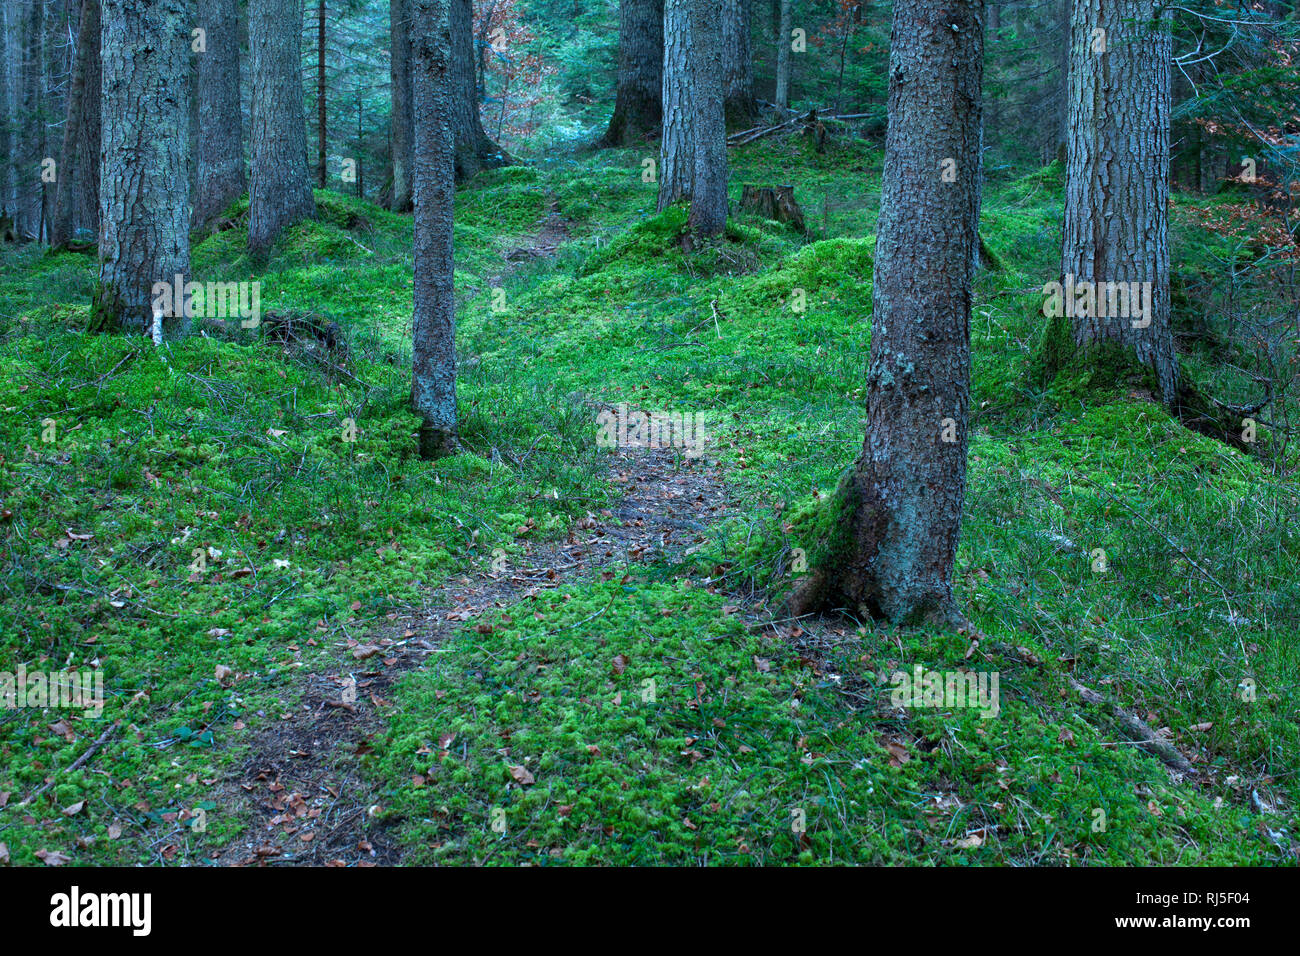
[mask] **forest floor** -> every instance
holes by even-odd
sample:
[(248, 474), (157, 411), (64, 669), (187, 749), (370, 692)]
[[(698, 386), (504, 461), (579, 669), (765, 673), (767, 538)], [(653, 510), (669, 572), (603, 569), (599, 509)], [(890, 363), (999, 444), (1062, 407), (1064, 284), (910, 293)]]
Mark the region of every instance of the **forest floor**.
[[(744, 182), (795, 182), (810, 232), (738, 216), (721, 242), (682, 252), (683, 209), (658, 214), (635, 152), (576, 153), (481, 175), (456, 195), (462, 455), (431, 464), (414, 459), (409, 409), (410, 219), (332, 192), (317, 192), (319, 218), (289, 230), (269, 262), (255, 267), (244, 254), (246, 204), (193, 248), (195, 278), (261, 282), (262, 330), (197, 336), (156, 349), (140, 338), (83, 333), (96, 271), (90, 256), (0, 250), (0, 670), (99, 669), (108, 698), (103, 712), (35, 707), (0, 712), (0, 864), (189, 863), (753, 864), (758, 863), (1295, 863), (1300, 717), (1294, 687), (1300, 663), (1300, 489), (1288, 458), (1243, 452), (1187, 430), (1142, 398), (1028, 374), (1060, 236), (1061, 175), (1055, 167), (988, 182), (981, 231), (1005, 268), (980, 272), (974, 316), (970, 477), (956, 585), (976, 636), (831, 617), (783, 621), (778, 610), (811, 540), (817, 509), (861, 444), (880, 153), (869, 145), (838, 143), (823, 155), (792, 139), (734, 151), (733, 200)], [(599, 448), (596, 416), (619, 406), (706, 418), (705, 456)], [(942, 675), (967, 669), (1001, 678), (998, 715), (955, 706), (898, 707), (890, 684), (915, 667)], [(1173, 261), (1194, 271), (1224, 253), (1178, 197)], [(1190, 345), (1183, 362), (1228, 401), (1245, 400), (1249, 388)], [(1138, 718), (1193, 769), (1175, 772), (1130, 732)], [(334, 348), (312, 332), (334, 321), (346, 342)]]

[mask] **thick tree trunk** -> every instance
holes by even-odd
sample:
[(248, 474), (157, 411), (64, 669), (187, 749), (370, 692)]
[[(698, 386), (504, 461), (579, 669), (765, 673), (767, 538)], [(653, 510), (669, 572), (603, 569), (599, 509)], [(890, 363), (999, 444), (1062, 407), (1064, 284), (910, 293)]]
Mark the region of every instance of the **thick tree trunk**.
[(664, 0), (621, 0), (619, 27), (619, 67), (615, 109), (608, 128), (601, 142), (601, 146), (614, 147), (637, 145), (660, 134), (662, 119), (663, 72), (664, 60)]
[(102, 69), (100, 59), (100, 0), (82, 0), (74, 69), (69, 92), (63, 142), (58, 165), (58, 175), (51, 232), (51, 245), (64, 249), (82, 229), (94, 236), (98, 231), (100, 136), (100, 94)]
[(412, 407), (421, 420), (418, 449), (423, 458), (441, 457), (456, 451), (456, 418), (455, 309), (453, 277), (453, 239), (454, 153), (451, 27), (447, 0), (410, 0), (415, 28), (412, 41), (415, 132), (414, 167), (414, 283)]
[[(1171, 406), (1175, 401), (1178, 377), (1170, 318), (1168, 225), (1171, 39), (1167, 20), (1151, 21), (1151, 0), (1076, 0), (1072, 25), (1066, 192), (1062, 270), (1066, 291), (1072, 284), (1081, 294), (1064, 299), (1065, 315), (1052, 319), (1057, 328), (1056, 348), (1047, 356), (1054, 367), (1082, 362), (1117, 371), (1119, 366), (1110, 361), (1116, 350), (1152, 372), (1161, 399)], [(1143, 310), (1133, 308), (1133, 292), (1139, 293)], [(1068, 318), (1071, 341), (1067, 342), (1061, 326)], [(1129, 293), (1129, 308), (1123, 309), (1122, 293)], [(1098, 36), (1104, 36), (1104, 53), (1097, 48)]]
[(391, 140), (393, 185), (390, 208), (398, 212), (409, 212), (412, 208), (413, 198), (411, 181), (414, 163), (414, 117), (412, 105), (412, 82), (410, 0), (390, 0), (391, 102)]
[(723, 91), (727, 126), (737, 128), (749, 128), (756, 120), (758, 111), (753, 89), (750, 19), (750, 0), (722, 0), (721, 53), (723, 65)]
[(206, 51), (198, 54), (198, 100), (197, 185), (195, 207), (195, 224), (205, 227), (241, 196), (247, 187), (243, 153), (239, 55), (240, 51), (237, 18), (237, 0), (198, 0), (199, 23), (206, 31)]
[(317, 186), (322, 189), (326, 188), (327, 182), (328, 141), (327, 132), (326, 27), (326, 7), (325, 0), (318, 0), (317, 11), (317, 112), (318, 134), (317, 163)]
[(721, 51), (719, 47), (722, 31), (722, 0), (692, 0), (693, 57), (691, 67), (694, 76), (695, 130), (694, 182), (688, 223), (694, 235), (705, 237), (720, 235), (725, 227), (728, 209), (727, 186), (728, 172), (726, 146), (726, 128)]
[(452, 115), (455, 173), (457, 182), (467, 180), (482, 170), (513, 164), (513, 159), (486, 135), (481, 125), (473, 46), (472, 0), (450, 0)]
[[(99, 282), (92, 325), (99, 329), (150, 332), (154, 322), (155, 283), (185, 281), (189, 271), (189, 105), (190, 33), (194, 17), (186, 0), (104, 0), (101, 13), (102, 91), (102, 156), (100, 192)], [(182, 308), (162, 320), (162, 330), (169, 335), (183, 334), (189, 327)]]
[(846, 607), (901, 623), (954, 621), (952, 577), (965, 489), (970, 365), (970, 312), (979, 207), (983, 0), (915, 0), (894, 4), (889, 69), (888, 122), (874, 275), (866, 440), (855, 464), (842, 480), (832, 504), (834, 529), (790, 601), (797, 614), (821, 606)]
[(663, 91), (663, 115), (657, 208), (661, 211), (674, 202), (692, 195), (695, 172), (695, 78), (692, 71), (693, 53), (691, 7), (695, 0), (665, 0)]
[(792, 0), (779, 0), (779, 24), (777, 40), (777, 61), (776, 70), (775, 105), (782, 113), (788, 109), (791, 73), (792, 39)]
[(284, 228), (314, 215), (314, 203), (307, 171), (307, 149), (299, 38), (302, 16), (301, 0), (249, 0), (250, 69), (252, 88), (252, 159), (250, 185), (249, 249), (258, 254), (266, 252)]

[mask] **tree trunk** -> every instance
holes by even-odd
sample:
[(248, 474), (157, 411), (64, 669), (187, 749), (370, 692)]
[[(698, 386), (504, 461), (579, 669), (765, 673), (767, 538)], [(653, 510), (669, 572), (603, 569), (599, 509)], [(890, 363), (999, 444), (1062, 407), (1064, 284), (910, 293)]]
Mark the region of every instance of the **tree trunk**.
[(13, 156), (13, 111), (11, 105), (11, 85), (10, 81), (11, 63), (9, 36), (9, 5), (0, 1), (0, 241), (10, 241), (13, 234), (13, 223), (12, 214), (14, 210), (11, 163)]
[[(1172, 407), (1178, 386), (1169, 301), (1168, 197), (1171, 43), (1167, 20), (1151, 22), (1151, 0), (1076, 0), (1072, 25), (1066, 191), (1062, 269), (1066, 291), (1073, 285), (1082, 295), (1063, 297), (1064, 315), (1052, 318), (1058, 342), (1048, 361), (1053, 368), (1083, 362), (1105, 367), (1108, 375), (1121, 369), (1109, 359), (1134, 360), (1152, 373), (1160, 398)], [(1139, 289), (1144, 313), (1134, 318), (1132, 305), (1124, 310), (1121, 293)], [(1104, 36), (1105, 52), (1095, 49), (1097, 36)], [(1068, 320), (1071, 341), (1066, 341), (1063, 324)], [(1091, 308), (1085, 297), (1089, 288), (1095, 298)], [(1117, 283), (1138, 283), (1122, 291)]]
[(456, 451), (456, 371), (454, 341), (455, 311), (453, 276), (453, 203), (455, 176), (454, 161), (452, 45), (448, 0), (411, 0), (415, 29), (412, 42), (415, 133), (414, 162), (414, 280), (412, 408), (420, 418), (419, 451), (423, 459), (440, 457)]
[(19, 203), (15, 216), (20, 234), (39, 241), (44, 238), (41, 233), (45, 186), (42, 176), (42, 163), (47, 154), (44, 109), (44, 47), (45, 33), (44, 0), (28, 0), (22, 43), (22, 57), (20, 71), (20, 113), (17, 179)]
[(301, 0), (249, 0), (250, 69), (252, 85), (252, 136), (253, 148), (250, 191), (249, 248), (256, 254), (264, 254), (283, 229), (314, 215), (314, 201), (308, 180), (306, 129), (299, 40), (302, 17)]
[(894, 5), (889, 67), (888, 124), (875, 258), (866, 437), (862, 452), (835, 492), (830, 540), (818, 544), (811, 572), (801, 580), (790, 601), (796, 614), (822, 606), (850, 608), (899, 623), (952, 622), (957, 616), (951, 587), (965, 488), (970, 366), (970, 316), (978, 218), (983, 34), (983, 0), (914, 0)]
[(659, 135), (662, 118), (664, 47), (664, 0), (623, 0), (620, 4), (619, 37), (619, 65), (615, 110), (600, 145), (608, 147), (633, 146)]
[(720, 235), (724, 229), (728, 211), (726, 133), (721, 50), (719, 46), (722, 32), (722, 0), (692, 0), (693, 59), (690, 67), (694, 76), (695, 130), (694, 184), (691, 199), (689, 225), (694, 236), (707, 237)]
[[(156, 283), (187, 280), (189, 269), (189, 104), (190, 32), (194, 17), (186, 0), (158, 0), (147, 4), (134, 0), (104, 0), (101, 13), (102, 93), (102, 156), (100, 194), (99, 287), (96, 293), (92, 327), (104, 330), (123, 329), (149, 333), (153, 326)], [(183, 334), (189, 326), (183, 309), (175, 308), (161, 322), (167, 335)], [(174, 288), (173, 303), (184, 290)]]
[(723, 66), (723, 89), (726, 123), (732, 128), (749, 128), (757, 119), (757, 105), (754, 95), (751, 51), (750, 0), (722, 0), (721, 46), (720, 50)]
[(777, 41), (777, 52), (775, 104), (779, 112), (783, 113), (789, 108), (789, 95), (791, 75), (792, 38), (792, 0), (779, 0), (780, 10), (780, 17)]
[(195, 223), (202, 227), (209, 224), (243, 194), (247, 186), (243, 155), (237, 0), (198, 0), (199, 23), (206, 31), (206, 51), (198, 54), (198, 95), (197, 180)]
[(411, 32), (409, 0), (390, 0), (391, 100), (391, 141), (393, 181), (390, 208), (397, 212), (408, 212), (413, 208), (411, 178), (413, 171), (414, 118), (412, 100)]
[(62, 150), (60, 154), (50, 243), (56, 248), (66, 248), (81, 229), (94, 236), (98, 231), (100, 136), (100, 93), (102, 69), (100, 59), (100, 0), (82, 0), (74, 69), (68, 98)]
[(663, 115), (657, 208), (661, 211), (680, 199), (689, 199), (692, 194), (695, 172), (695, 104), (692, 45), (691, 5), (697, 0), (665, 0), (663, 91)]
[(472, 0), (450, 0), (451, 57), (452, 121), (454, 140), (454, 157), (456, 181), (460, 182), (471, 178), (482, 170), (510, 165), (514, 160), (486, 135), (481, 125), (473, 46)]
[(317, 47), (317, 111), (318, 131), (317, 172), (318, 188), (325, 189), (327, 184), (327, 93), (326, 70), (326, 7), (325, 0), (318, 0), (317, 14), (318, 24)]

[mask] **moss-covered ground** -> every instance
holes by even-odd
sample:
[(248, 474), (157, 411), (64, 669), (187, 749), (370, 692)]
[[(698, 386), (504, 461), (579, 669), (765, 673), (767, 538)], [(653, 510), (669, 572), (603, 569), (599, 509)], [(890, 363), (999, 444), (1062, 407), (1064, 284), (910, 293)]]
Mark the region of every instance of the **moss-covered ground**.
[[(0, 316), (0, 670), (101, 669), (108, 697), (101, 716), (38, 707), (0, 712), (0, 840), (15, 865), (57, 852), (76, 864), (205, 862), (236, 836), (240, 818), (214, 796), (244, 761), (252, 734), (294, 706), (303, 674), (327, 666), (339, 642), (356, 637), (527, 536), (547, 538), (618, 497), (595, 443), (597, 402), (708, 415), (709, 455), (723, 462), (738, 516), (713, 526), (690, 558), (566, 581), (542, 600), (464, 628), (394, 689), (384, 731), (360, 763), (376, 796), (369, 823), (395, 834), (409, 863), (513, 864), (996, 863), (1198, 864), (1295, 862), (1300, 652), (1300, 486), (1284, 467), (1189, 431), (1142, 397), (1029, 374), (1043, 325), (1038, 290), (1058, 268), (1060, 169), (988, 183), (981, 234), (1006, 268), (981, 274), (975, 311), (970, 483), (956, 577), (961, 603), (986, 638), (972, 658), (966, 635), (863, 624), (753, 626), (756, 600), (775, 608), (819, 533), (816, 509), (861, 445), (880, 151), (841, 143), (819, 156), (794, 139), (734, 153), (733, 201), (743, 182), (795, 181), (809, 234), (739, 216), (720, 243), (683, 253), (680, 208), (657, 215), (635, 153), (584, 153), (482, 175), (457, 194), (456, 227), (463, 455), (431, 464), (413, 458), (415, 419), (409, 412), (410, 219), (337, 194), (319, 192), (320, 219), (294, 227), (254, 273), (240, 221), (194, 246), (196, 279), (261, 281), (263, 310), (338, 322), (348, 351), (284, 346), (254, 332), (188, 338), (156, 350), (141, 337), (85, 335), (96, 271), (90, 257), (5, 248)], [(891, 708), (888, 674), (915, 666), (999, 672), (1001, 711)], [(1166, 732), (1202, 773), (1181, 782), (1070, 689), (1070, 675)], [(533, 237), (553, 204), (570, 234), (555, 256), (502, 264)], [(1181, 222), (1175, 261), (1200, 254), (1212, 241)], [(79, 769), (68, 769), (115, 720), (121, 726)]]

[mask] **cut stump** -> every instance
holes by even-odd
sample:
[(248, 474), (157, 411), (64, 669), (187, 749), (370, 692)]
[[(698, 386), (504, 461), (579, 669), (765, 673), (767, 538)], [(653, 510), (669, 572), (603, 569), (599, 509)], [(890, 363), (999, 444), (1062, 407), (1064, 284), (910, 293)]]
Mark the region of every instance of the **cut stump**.
[(800, 232), (805, 231), (805, 224), (802, 210), (794, 198), (792, 185), (766, 186), (758, 186), (747, 184), (743, 186), (740, 209), (751, 211), (771, 220), (791, 224)]

